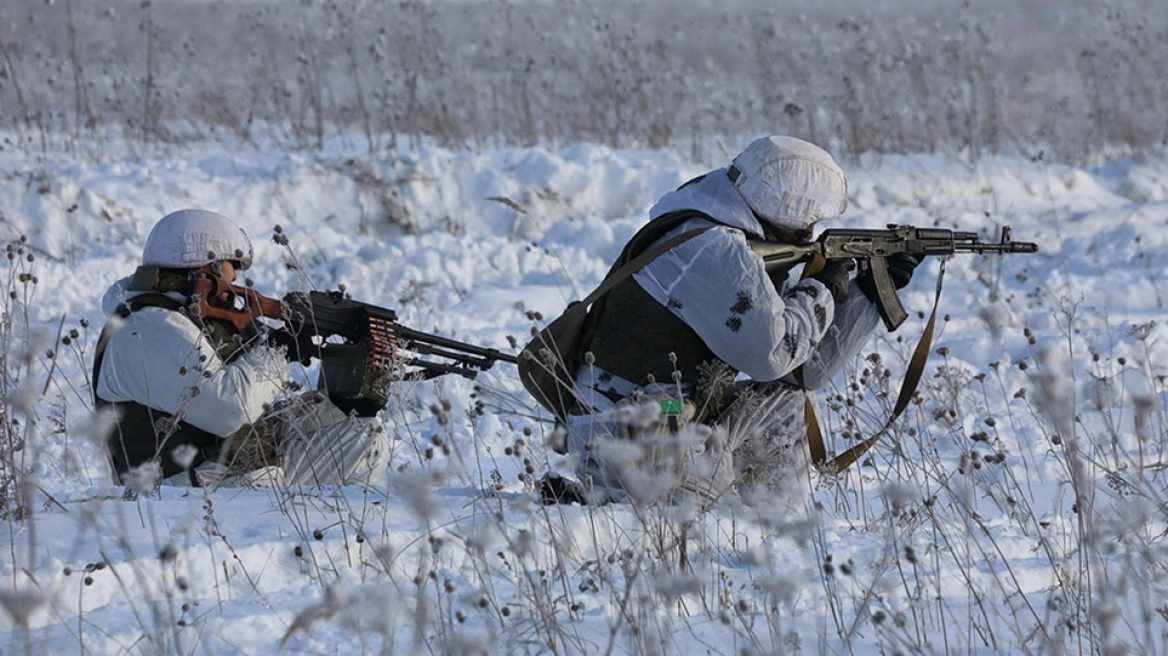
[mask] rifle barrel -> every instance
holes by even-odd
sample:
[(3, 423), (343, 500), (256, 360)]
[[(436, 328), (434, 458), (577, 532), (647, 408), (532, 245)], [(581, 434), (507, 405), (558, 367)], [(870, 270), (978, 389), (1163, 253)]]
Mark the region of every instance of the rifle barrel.
[(990, 243), (976, 242), (971, 243), (959, 243), (955, 244), (955, 252), (996, 253), (1031, 253), (1039, 251), (1036, 243), (1026, 242)]

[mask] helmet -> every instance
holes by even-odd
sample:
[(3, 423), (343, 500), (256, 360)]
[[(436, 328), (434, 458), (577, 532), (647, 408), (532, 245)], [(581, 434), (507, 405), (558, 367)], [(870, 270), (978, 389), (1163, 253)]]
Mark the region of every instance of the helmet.
[(167, 268), (198, 268), (217, 261), (234, 261), (241, 270), (250, 267), (253, 257), (252, 243), (244, 231), (228, 218), (215, 212), (196, 209), (184, 209), (166, 215), (153, 227), (146, 241), (143, 254), (143, 265)]
[(786, 136), (771, 136), (756, 140), (734, 159), (728, 173), (735, 187), (750, 208), (762, 219), (779, 228), (798, 230), (809, 228), (820, 220), (838, 217), (845, 210), (847, 203), (847, 182), (846, 175), (828, 152), (806, 141)]

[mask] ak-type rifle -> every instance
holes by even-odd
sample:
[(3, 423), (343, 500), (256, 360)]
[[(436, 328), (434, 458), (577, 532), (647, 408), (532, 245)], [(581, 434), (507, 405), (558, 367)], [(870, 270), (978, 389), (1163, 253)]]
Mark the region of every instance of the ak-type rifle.
[(1010, 226), (1003, 227), (999, 242), (982, 242), (976, 233), (936, 228), (920, 228), (904, 225), (889, 225), (886, 230), (860, 229), (827, 229), (815, 241), (807, 244), (786, 244), (751, 240), (751, 248), (762, 257), (768, 271), (787, 270), (800, 263), (811, 263), (818, 258), (825, 260), (852, 259), (857, 262), (859, 276), (870, 275), (877, 295), (876, 305), (888, 330), (895, 330), (907, 317), (888, 269), (888, 258), (898, 254), (921, 256), (938, 256), (959, 253), (1032, 253), (1038, 250), (1037, 243), (1013, 241)]
[[(976, 233), (890, 224), (886, 230), (854, 229), (826, 229), (815, 242), (804, 244), (785, 244), (751, 240), (752, 249), (761, 256), (772, 278), (777, 274), (786, 275), (796, 264), (805, 263), (804, 276), (813, 275), (829, 260), (851, 259), (856, 261), (859, 269), (858, 276), (870, 276), (876, 295), (875, 304), (888, 330), (894, 330), (908, 317), (896, 293), (896, 287), (889, 271), (888, 259), (903, 254), (918, 256), (943, 256), (959, 253), (1032, 253), (1038, 250), (1037, 243), (1013, 241), (1011, 229), (1003, 226), (999, 242), (982, 242)], [(807, 439), (812, 461), (821, 472), (838, 473), (860, 459), (893, 424), (911, 402), (923, 373), (931, 345), (937, 311), (936, 304), (910, 359), (900, 391), (884, 427), (867, 438), (835, 456), (829, 457), (819, 424), (814, 418), (807, 422)], [(808, 396), (805, 413), (809, 417), (814, 417), (812, 402)], [(938, 280), (937, 292), (939, 301), (940, 284)], [(801, 367), (796, 379), (801, 380)]]

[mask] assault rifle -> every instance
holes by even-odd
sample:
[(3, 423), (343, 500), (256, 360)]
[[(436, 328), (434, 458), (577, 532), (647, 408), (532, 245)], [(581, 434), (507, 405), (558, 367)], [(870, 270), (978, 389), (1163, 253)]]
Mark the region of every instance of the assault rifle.
[[(252, 289), (228, 284), (217, 276), (199, 275), (192, 284), (192, 298), (201, 317), (228, 321), (241, 333), (255, 330), (259, 318), (281, 320), (285, 326), (279, 331), (295, 359), (319, 358), (334, 380), (327, 381), (330, 392), (356, 396), (360, 390), (345, 388), (360, 387), (368, 371), (379, 372), (395, 380), (424, 380), (447, 374), (455, 374), (474, 379), (478, 372), (490, 369), (496, 361), (518, 363), (516, 356), (412, 329), (400, 324), (393, 310), (349, 299), (340, 291), (292, 292), (280, 300), (265, 297)], [(420, 356), (441, 358), (434, 361)]]
[(1011, 227), (1003, 226), (999, 243), (983, 243), (975, 232), (961, 232), (938, 228), (920, 228), (904, 225), (889, 225), (887, 230), (859, 229), (829, 229), (824, 231), (816, 241), (805, 244), (785, 244), (751, 240), (751, 248), (762, 257), (768, 271), (788, 270), (798, 263), (806, 262), (817, 271), (827, 259), (856, 259), (860, 275), (871, 275), (878, 298), (875, 303), (888, 330), (895, 330), (907, 317), (888, 270), (887, 258), (897, 254), (909, 254), (921, 256), (949, 255), (956, 253), (1032, 253), (1038, 250), (1037, 243), (1013, 241)]

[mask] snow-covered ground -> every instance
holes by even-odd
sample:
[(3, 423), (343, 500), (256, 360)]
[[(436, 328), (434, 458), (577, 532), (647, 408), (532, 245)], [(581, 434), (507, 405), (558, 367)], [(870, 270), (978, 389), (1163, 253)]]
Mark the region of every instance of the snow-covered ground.
[[(258, 256), (247, 277), (265, 294), (344, 285), (353, 297), (392, 308), (409, 327), (511, 352), (530, 335), (532, 310), (549, 317), (594, 287), (658, 196), (733, 155), (744, 143), (727, 143), (722, 157), (698, 163), (677, 152), (615, 150), (591, 145), (467, 152), (422, 145), (371, 156), (337, 146), (315, 155), (216, 144), (148, 148), (114, 141), (99, 157), (64, 148), (0, 150), (0, 240), (13, 245), (3, 303), (5, 439), (20, 439), (31, 513), (2, 523), (10, 554), (0, 560), (0, 652), (13, 654), (528, 653), (1163, 653), (1168, 647), (1165, 447), (1168, 351), (1163, 318), (1168, 261), (1168, 155), (1073, 168), (1027, 159), (986, 158), (974, 163), (933, 156), (872, 157), (849, 165), (852, 204), (839, 226), (878, 227), (893, 223), (960, 228), (995, 238), (1003, 224), (1042, 248), (1036, 255), (954, 258), (947, 262), (939, 331), (918, 399), (867, 462), (835, 480), (820, 480), (804, 514), (775, 515), (762, 498), (713, 508), (539, 506), (532, 496), (531, 475), (568, 465), (544, 447), (549, 426), (505, 363), (474, 381), (456, 378), (400, 385), (384, 418), (396, 446), (384, 484), (364, 489), (164, 490), (130, 501), (110, 481), (91, 410), (88, 368), (101, 323), (99, 298), (109, 284), (134, 269), (149, 227), (168, 210), (200, 206), (233, 216), (254, 237)], [(914, 315), (897, 333), (881, 335), (826, 400), (823, 418), (838, 450), (881, 425), (931, 305), (938, 265), (930, 262), (901, 296)], [(290, 253), (270, 239), (277, 224), (289, 238)]]

